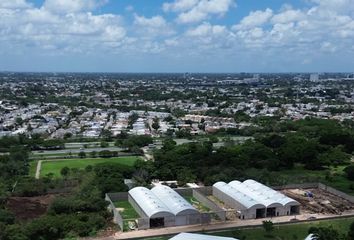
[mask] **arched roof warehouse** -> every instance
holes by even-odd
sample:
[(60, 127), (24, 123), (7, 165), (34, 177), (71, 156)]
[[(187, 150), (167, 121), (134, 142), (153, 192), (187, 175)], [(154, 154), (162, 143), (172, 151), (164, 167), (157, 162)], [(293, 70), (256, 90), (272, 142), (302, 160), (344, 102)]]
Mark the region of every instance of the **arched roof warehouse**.
[(194, 207), (181, 196), (176, 192), (174, 190), (167, 186), (161, 185), (154, 187), (151, 191), (169, 208), (171, 212), (175, 215), (197, 214), (199, 213)]
[(242, 205), (245, 208), (243, 209), (260, 208), (266, 208), (265, 205), (248, 195), (245, 194), (232, 187), (224, 182), (217, 182), (212, 186), (222, 192), (233, 199), (235, 201)]
[(139, 206), (146, 215), (146, 216), (150, 218), (169, 217), (173, 217), (174, 215), (166, 205), (152, 192), (148, 189), (143, 187), (137, 187), (132, 189), (128, 192), (129, 194)]
[(283, 204), (280, 202), (271, 197), (270, 197), (263, 191), (259, 191), (252, 188), (250, 188), (246, 185), (238, 181), (233, 181), (229, 183), (230, 186), (238, 191), (243, 193), (244, 194), (249, 196), (258, 201), (268, 208), (281, 207), (283, 207)]
[(275, 202), (277, 202), (283, 205), (283, 206), (296, 205), (300, 205), (300, 203), (299, 203), (293, 199), (288, 197), (285, 195), (279, 192), (256, 181), (252, 180), (247, 180), (242, 183), (245, 187), (246, 187), (256, 192), (260, 192), (266, 197), (270, 199)]

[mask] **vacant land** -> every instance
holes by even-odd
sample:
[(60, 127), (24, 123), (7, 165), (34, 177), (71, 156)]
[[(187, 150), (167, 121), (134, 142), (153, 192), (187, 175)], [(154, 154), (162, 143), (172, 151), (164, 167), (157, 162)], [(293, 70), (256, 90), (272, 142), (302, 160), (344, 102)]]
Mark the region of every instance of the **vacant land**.
[(65, 196), (63, 195), (59, 195), (50, 194), (46, 195), (33, 197), (10, 197), (6, 203), (6, 208), (8, 208), (15, 216), (17, 220), (25, 220), (37, 218), (45, 214), (47, 211), (48, 206), (52, 203), (55, 198), (56, 197), (61, 196)]
[(45, 176), (50, 173), (54, 173), (54, 177), (61, 177), (60, 172), (62, 168), (67, 167), (72, 168), (83, 169), (88, 166), (91, 165), (93, 166), (100, 163), (109, 163), (122, 165), (129, 166), (133, 166), (135, 162), (140, 158), (138, 157), (132, 156), (134, 157), (127, 157), (105, 158), (98, 158), (76, 159), (69, 159), (71, 160), (66, 159), (51, 161), (43, 161), (42, 163), (41, 176)]
[[(255, 240), (265, 240), (274, 239), (283, 240), (300, 239), (304, 239), (308, 234), (308, 229), (311, 227), (327, 227), (331, 226), (342, 234), (347, 234), (351, 223), (354, 222), (354, 217), (351, 218), (335, 220), (317, 221), (309, 223), (303, 223), (287, 225), (279, 226), (275, 226), (274, 230), (271, 237), (266, 235), (266, 233), (262, 227), (240, 230), (235, 229), (226, 231), (218, 232), (208, 233), (206, 234), (218, 236), (232, 237), (240, 239)], [(146, 240), (166, 240), (171, 237), (158, 237), (156, 238), (146, 238)]]

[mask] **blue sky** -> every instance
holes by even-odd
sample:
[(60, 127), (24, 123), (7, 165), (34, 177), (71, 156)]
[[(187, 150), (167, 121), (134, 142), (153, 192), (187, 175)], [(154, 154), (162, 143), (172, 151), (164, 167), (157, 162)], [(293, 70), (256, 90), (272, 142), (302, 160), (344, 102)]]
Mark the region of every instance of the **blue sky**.
[(51, 71), (128, 72), (306, 72), (354, 72), (354, 0), (0, 0), (0, 71)]

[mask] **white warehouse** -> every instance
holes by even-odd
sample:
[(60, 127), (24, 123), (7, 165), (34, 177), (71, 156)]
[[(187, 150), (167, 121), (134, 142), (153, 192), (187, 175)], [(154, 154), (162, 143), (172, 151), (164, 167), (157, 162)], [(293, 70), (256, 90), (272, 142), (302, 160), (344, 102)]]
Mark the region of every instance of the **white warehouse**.
[(213, 195), (230, 207), (237, 211), (241, 219), (253, 219), (257, 218), (281, 216), (298, 214), (300, 210), (300, 204), (296, 201), (264, 185), (253, 180), (247, 180), (243, 182), (233, 181), (227, 184), (224, 182), (218, 182), (213, 185)]
[(155, 187), (151, 190), (143, 187), (137, 187), (130, 190), (128, 196), (128, 200), (130, 203), (142, 218), (149, 219), (149, 228), (162, 227), (179, 226), (186, 225), (199, 224), (201, 220), (200, 213), (194, 207), (175, 191), (169, 187), (161, 185)]

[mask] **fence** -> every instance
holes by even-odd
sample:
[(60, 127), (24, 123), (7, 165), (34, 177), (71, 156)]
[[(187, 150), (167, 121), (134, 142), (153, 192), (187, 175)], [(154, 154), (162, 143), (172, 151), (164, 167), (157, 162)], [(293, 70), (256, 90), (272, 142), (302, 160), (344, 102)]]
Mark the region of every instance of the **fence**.
[(348, 202), (354, 203), (354, 196), (351, 196), (345, 193), (335, 189), (329, 186), (325, 185), (321, 183), (318, 183), (318, 188), (328, 192), (332, 194), (340, 197), (344, 199), (350, 201)]
[[(113, 214), (113, 222), (119, 225), (120, 228), (123, 232), (124, 226), (124, 222), (122, 217), (119, 212), (116, 208), (109, 195), (110, 194), (106, 194), (105, 199), (105, 200), (109, 202), (109, 204), (108, 208)], [(116, 199), (115, 201), (117, 201)]]

